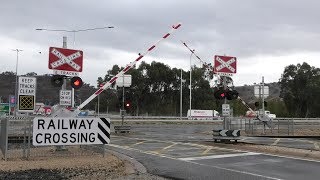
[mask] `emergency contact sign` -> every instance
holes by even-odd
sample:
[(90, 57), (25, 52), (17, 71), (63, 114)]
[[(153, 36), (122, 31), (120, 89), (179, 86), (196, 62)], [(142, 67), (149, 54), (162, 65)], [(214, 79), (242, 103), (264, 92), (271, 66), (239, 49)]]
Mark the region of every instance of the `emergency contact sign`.
[(33, 145), (36, 146), (59, 145), (79, 145), (102, 144), (110, 144), (110, 119), (102, 118), (48, 118), (36, 117), (33, 121)]

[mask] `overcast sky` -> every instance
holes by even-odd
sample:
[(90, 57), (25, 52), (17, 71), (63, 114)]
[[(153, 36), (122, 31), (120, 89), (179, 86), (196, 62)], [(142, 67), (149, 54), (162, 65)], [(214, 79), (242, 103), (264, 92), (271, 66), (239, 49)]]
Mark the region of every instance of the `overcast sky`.
[[(171, 29), (172, 25), (181, 22), (182, 26), (169, 38), (164, 41), (153, 51), (141, 60), (148, 62), (157, 61), (165, 63), (171, 67), (182, 68), (187, 71), (190, 67), (190, 52), (181, 44), (180, 40), (185, 41), (205, 62), (212, 63), (214, 55), (227, 55), (237, 57), (237, 73), (233, 77), (235, 85), (251, 84), (260, 82), (263, 75), (266, 82), (277, 82), (284, 70), (285, 66), (305, 62), (316, 67), (320, 67), (320, 55), (318, 51), (320, 46), (320, 26), (319, 22), (320, 14), (320, 1), (312, 0), (201, 0), (194, 1), (182, 0), (59, 0), (52, 1), (45, 0), (0, 0), (1, 4), (0, 9), (0, 72), (7, 71), (15, 72), (16, 62), (16, 54), (12, 49), (23, 49), (19, 54), (19, 64), (18, 74), (24, 74), (28, 72), (35, 72), (39, 74), (49, 74), (53, 71), (48, 69), (48, 47), (62, 47), (62, 36), (68, 36), (68, 48), (82, 50), (84, 54), (84, 66), (81, 76), (85, 82), (96, 85), (96, 81), (99, 76), (103, 77), (114, 64), (124, 66), (137, 58), (139, 52), (143, 52)], [(75, 30), (99, 27), (112, 26), (116, 28), (75, 33), (75, 43), (74, 45), (74, 33), (47, 31), (35, 31), (36, 28)], [(200, 66), (200, 62), (196, 58), (192, 58), (192, 64)]]

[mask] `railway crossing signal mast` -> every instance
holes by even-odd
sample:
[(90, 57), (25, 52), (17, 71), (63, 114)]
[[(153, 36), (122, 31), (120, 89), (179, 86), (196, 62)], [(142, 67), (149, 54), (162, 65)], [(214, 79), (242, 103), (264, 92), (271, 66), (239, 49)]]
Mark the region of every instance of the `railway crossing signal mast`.
[[(206, 71), (214, 71), (215, 75), (217, 79), (221, 79), (220, 75), (221, 76), (222, 76), (224, 81), (225, 78), (226, 77), (222, 75), (230, 75), (230, 73), (236, 73), (236, 66), (231, 65), (236, 62), (236, 58), (235, 57), (233, 58), (227, 57), (227, 61), (224, 56), (215, 56), (215, 67), (212, 67), (211, 64), (208, 64), (201, 59), (185, 42), (181, 41), (184, 46), (192, 53), (194, 54), (197, 59), (201, 62), (206, 69)], [(236, 90), (231, 89), (225, 85), (225, 87), (216, 87), (216, 89), (214, 93), (215, 98), (219, 100), (227, 100), (238, 99), (247, 109), (253, 113), (255, 113), (255, 111), (241, 98)], [(257, 115), (257, 119), (261, 121), (265, 124), (270, 128), (272, 127), (270, 123), (270, 122), (260, 119)], [(229, 69), (221, 71), (218, 75), (216, 72), (221, 70), (226, 67)]]

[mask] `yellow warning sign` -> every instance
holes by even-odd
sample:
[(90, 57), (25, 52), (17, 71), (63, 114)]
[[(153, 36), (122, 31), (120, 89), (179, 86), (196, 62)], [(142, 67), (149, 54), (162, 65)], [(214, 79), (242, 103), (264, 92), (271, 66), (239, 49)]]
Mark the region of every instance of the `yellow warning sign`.
[(17, 110), (22, 111), (32, 111), (34, 110), (35, 102), (35, 96), (29, 95), (19, 95), (19, 109)]

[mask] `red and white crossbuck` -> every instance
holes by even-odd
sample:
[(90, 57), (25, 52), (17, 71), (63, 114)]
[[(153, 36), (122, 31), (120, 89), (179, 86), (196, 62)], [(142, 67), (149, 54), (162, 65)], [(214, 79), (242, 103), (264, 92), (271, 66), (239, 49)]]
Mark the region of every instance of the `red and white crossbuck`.
[(49, 69), (66, 71), (75, 72), (82, 72), (83, 60), (83, 52), (79, 50), (67, 49), (54, 47), (50, 47), (49, 50), (49, 63), (48, 65)]
[(236, 57), (222, 56), (216, 55), (214, 58), (214, 73), (221, 75), (225, 75), (230, 76), (233, 74), (235, 74), (237, 69), (236, 62), (237, 62)]

